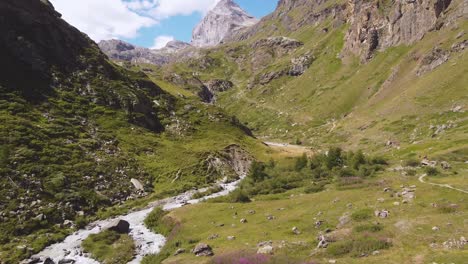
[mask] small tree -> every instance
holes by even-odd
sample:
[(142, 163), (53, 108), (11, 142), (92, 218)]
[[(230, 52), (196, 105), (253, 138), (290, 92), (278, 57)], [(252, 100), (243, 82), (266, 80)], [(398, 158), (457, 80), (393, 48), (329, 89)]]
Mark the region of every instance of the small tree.
[(300, 157), (299, 157), (296, 159), (295, 168), (296, 171), (300, 171), (307, 166), (308, 162), (308, 159), (305, 153), (302, 153), (304, 154)]
[(255, 161), (253, 161), (253, 162), (250, 169), (249, 177), (255, 182), (260, 182), (268, 178), (269, 178), (269, 176), (265, 171), (266, 167), (263, 163)]
[(335, 148), (330, 148), (328, 152), (328, 154), (326, 158), (326, 165), (328, 169), (331, 169), (337, 167), (341, 167), (343, 164), (343, 160), (341, 156), (342, 152), (342, 149), (337, 147)]
[(362, 151), (360, 150), (358, 150), (353, 156), (351, 160), (349, 165), (354, 169), (357, 170), (359, 169), (360, 165), (362, 165), (366, 163), (366, 160), (364, 155)]

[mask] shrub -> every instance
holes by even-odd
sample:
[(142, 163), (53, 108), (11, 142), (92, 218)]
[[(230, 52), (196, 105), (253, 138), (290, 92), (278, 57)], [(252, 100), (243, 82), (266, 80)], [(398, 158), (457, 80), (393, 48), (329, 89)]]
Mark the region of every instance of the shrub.
[(371, 218), (373, 213), (371, 209), (365, 208), (366, 209), (361, 209), (352, 213), (351, 218), (356, 221), (361, 221), (366, 220)]
[(355, 226), (354, 231), (359, 232), (378, 232), (382, 230), (383, 228), (383, 226), (378, 224), (365, 224), (363, 225)]
[(133, 259), (135, 248), (135, 246), (132, 238), (126, 234), (120, 234), (114, 231), (106, 230), (97, 234), (93, 234), (83, 241), (82, 245), (84, 250), (91, 253), (92, 257), (104, 263), (115, 264), (123, 264), (127, 263)]
[(437, 168), (431, 167), (427, 167), (426, 166), (425, 171), (428, 176), (434, 176), (439, 174), (439, 172)]
[(305, 153), (300, 157), (299, 157), (296, 159), (295, 168), (296, 171), (300, 171), (307, 166), (308, 162), (308, 159)]
[(320, 192), (324, 190), (325, 188), (324, 189), (325, 184), (312, 184), (308, 186), (307, 186), (304, 191), (304, 192), (308, 194)]
[(379, 250), (386, 249), (391, 247), (391, 243), (383, 239), (378, 239), (371, 237), (362, 237), (355, 240), (340, 241), (332, 244), (328, 246), (327, 251), (330, 255), (337, 256), (341, 256), (347, 254), (352, 253), (353, 256), (362, 256), (370, 254), (374, 251)]
[(350, 253), (353, 249), (353, 241), (338, 241), (338, 242), (330, 244), (327, 248), (327, 253), (334, 256), (341, 256)]
[(406, 170), (407, 175), (410, 176), (415, 176), (417, 173), (418, 172), (414, 169), (410, 169)]
[(263, 181), (268, 178), (269, 178), (269, 175), (265, 172), (266, 166), (262, 163), (255, 161), (253, 161), (251, 166), (249, 176), (254, 182), (258, 182)]
[(238, 189), (231, 193), (230, 198), (231, 202), (236, 203), (247, 203), (251, 202), (250, 198), (249, 197), (245, 191)]
[(373, 251), (390, 248), (391, 244), (391, 243), (386, 241), (383, 239), (378, 239), (371, 237), (365, 237), (354, 241), (353, 246), (353, 255), (356, 256), (361, 256), (371, 254)]
[(170, 233), (174, 226), (174, 223), (171, 218), (167, 218), (165, 217), (168, 213), (168, 212), (159, 207), (158, 207), (153, 209), (153, 210), (147, 217), (144, 221), (145, 225), (151, 230), (156, 233), (166, 236)]
[(343, 160), (341, 155), (342, 153), (342, 149), (340, 148), (330, 148), (326, 157), (326, 165), (328, 169), (331, 169), (337, 167), (341, 167), (343, 164)]
[(421, 164), (420, 163), (417, 159), (409, 159), (405, 161), (404, 160), (404, 165), (410, 167), (417, 167)]

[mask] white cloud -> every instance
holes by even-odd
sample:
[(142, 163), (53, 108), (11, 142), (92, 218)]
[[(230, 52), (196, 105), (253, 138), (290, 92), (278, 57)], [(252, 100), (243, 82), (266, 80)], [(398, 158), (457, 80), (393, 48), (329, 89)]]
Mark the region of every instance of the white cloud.
[(155, 15), (157, 18), (162, 19), (177, 15), (189, 15), (195, 12), (205, 13), (215, 5), (220, 0), (198, 0), (194, 1), (180, 0), (159, 0), (157, 6), (153, 9), (151, 13)]
[(62, 14), (65, 20), (82, 31), (88, 34), (93, 40), (97, 41), (114, 38), (133, 38), (137, 36), (138, 30), (144, 27), (150, 27), (158, 23), (155, 19), (143, 16), (129, 10), (125, 2), (121, 0), (51, 0), (56, 9)]
[(172, 36), (167, 36), (163, 35), (155, 38), (154, 43), (152, 49), (160, 49), (165, 47), (168, 42), (175, 40), (176, 39)]
[(131, 39), (137, 37), (139, 30), (145, 27), (150, 27), (155, 25), (160, 21), (178, 15), (190, 15), (197, 12), (205, 14), (221, 0), (50, 0), (58, 11), (62, 14), (65, 20), (90, 36), (93, 40), (98, 41), (106, 39), (119, 38), (127, 38)]

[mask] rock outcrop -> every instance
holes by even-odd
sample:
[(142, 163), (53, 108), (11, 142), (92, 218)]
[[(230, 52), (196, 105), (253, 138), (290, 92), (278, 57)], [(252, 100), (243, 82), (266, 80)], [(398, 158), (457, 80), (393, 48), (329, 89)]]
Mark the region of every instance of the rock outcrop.
[(375, 50), (384, 50), (390, 47), (402, 44), (411, 44), (423, 38), (426, 33), (441, 26), (439, 19), (450, 4), (452, 0), (424, 0), (420, 1), (410, 0), (397, 0), (386, 5), (379, 2), (372, 2), (357, 0), (350, 0), (348, 3), (348, 23), (350, 27), (345, 38), (346, 40), (344, 50), (360, 56), (363, 60), (367, 60), (371, 58)]
[(252, 26), (258, 22), (258, 20), (248, 14), (234, 2), (231, 0), (221, 0), (203, 19), (195, 28), (193, 31), (192, 40), (191, 44), (198, 47), (206, 47), (218, 45), (226, 38), (245, 28)]

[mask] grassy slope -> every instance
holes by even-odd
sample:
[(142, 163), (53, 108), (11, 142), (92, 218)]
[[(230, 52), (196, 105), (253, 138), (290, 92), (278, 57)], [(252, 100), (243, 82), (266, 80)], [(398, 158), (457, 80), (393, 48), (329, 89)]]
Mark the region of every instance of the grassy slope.
[[(203, 162), (209, 154), (214, 154), (232, 144), (237, 144), (254, 154), (262, 147), (233, 123), (231, 118), (216, 107), (202, 104), (198, 100), (158, 98), (162, 110), (159, 117), (165, 125), (171, 125), (179, 121), (189, 128), (180, 135), (170, 132), (156, 133), (128, 122), (128, 115), (123, 111), (94, 104), (70, 91), (59, 91), (46, 101), (33, 105), (14, 93), (1, 91), (6, 100), (0, 100), (0, 117), (3, 142), (0, 146), (1, 173), (11, 177), (2, 177), (0, 182), (4, 188), (0, 191), (1, 197), (14, 197), (3, 201), (2, 207), (5, 217), (0, 225), (1, 234), (0, 259), (13, 264), (61, 238), (72, 230), (54, 225), (64, 221), (62, 213), (70, 220), (77, 219), (80, 226), (88, 220), (77, 216), (77, 211), (82, 211), (91, 219), (123, 213), (129, 209), (143, 205), (151, 200), (180, 192), (194, 187), (207, 185), (214, 181), (216, 176), (207, 177)], [(140, 179), (150, 191), (150, 196), (114, 206), (109, 197), (129, 194), (133, 189), (129, 181), (132, 177)], [(37, 184), (42, 188), (40, 192), (28, 192), (28, 188), (40, 188), (29, 185), (28, 178), (37, 176)], [(95, 192), (96, 184), (107, 183), (106, 189)], [(20, 164), (15, 169), (21, 173), (11, 174), (10, 164)], [(30, 204), (38, 198), (42, 203), (30, 208)], [(42, 213), (46, 218), (41, 221), (33, 218)], [(172, 181), (180, 169), (182, 173), (177, 181)], [(71, 201), (72, 207), (56, 201)], [(22, 212), (16, 217), (10, 211)], [(19, 251), (17, 246), (28, 245)], [(174, 111), (173, 115), (167, 114), (167, 110)], [(26, 210), (19, 210), (19, 206), (25, 206)], [(40, 206), (50, 203), (54, 206)], [(123, 173), (115, 173), (123, 169)], [(180, 160), (182, 154), (185, 160)], [(184, 106), (191, 105), (190, 109)]]
[[(386, 171), (373, 178), (368, 179), (360, 187), (348, 189), (337, 188), (334, 184), (328, 184), (325, 191), (313, 194), (303, 194), (301, 187), (282, 194), (255, 197), (255, 201), (247, 204), (223, 203), (207, 203), (185, 207), (171, 212), (168, 217), (179, 223), (162, 254), (171, 255), (178, 248), (185, 248), (187, 253), (167, 258), (163, 263), (210, 263), (211, 259), (196, 257), (188, 252), (199, 242), (208, 243), (213, 249), (216, 256), (228, 255), (239, 251), (256, 252), (258, 242), (273, 240), (276, 256), (290, 256), (290, 263), (297, 263), (293, 259), (318, 261), (324, 263), (331, 259), (338, 259), (338, 263), (462, 263), (468, 251), (456, 249), (447, 250), (440, 247), (441, 243), (450, 239), (458, 239), (468, 231), (465, 224), (467, 194), (420, 183), (416, 176), (404, 176), (397, 172)], [(346, 213), (352, 214), (369, 208), (371, 212), (370, 218), (362, 220), (354, 220), (338, 229), (338, 239), (345, 242), (369, 236), (379, 238), (391, 239), (392, 247), (381, 251), (378, 255), (361, 258), (357, 258), (350, 254), (335, 255), (326, 250), (314, 250), (317, 244), (316, 237), (327, 228), (335, 229), (339, 222), (339, 218)], [(402, 204), (403, 198), (393, 197), (382, 190), (387, 187), (400, 192), (403, 186), (416, 185), (416, 198), (408, 204)], [(429, 177), (429, 182), (458, 178), (466, 181), (467, 164), (457, 163), (454, 170), (439, 176)], [(375, 233), (364, 231), (356, 231), (355, 227), (376, 224), (381, 226), (382, 230)], [(385, 220), (372, 216), (372, 211), (384, 209), (390, 210), (391, 216)], [(440, 209), (450, 204), (458, 204), (457, 210), (448, 212)], [(291, 230), (295, 225), (302, 233), (296, 236)], [(317, 229), (314, 223), (320, 219), (326, 222)], [(146, 263), (159, 263), (160, 260), (148, 258)], [(207, 238), (214, 234), (218, 234), (219, 238), (212, 240)], [(439, 248), (430, 248), (431, 243), (439, 243)], [(240, 218), (246, 218), (249, 222), (245, 224), (240, 223)], [(236, 236), (234, 241), (227, 240), (227, 236)], [(276, 216), (274, 220), (267, 220), (268, 215)], [(439, 231), (432, 231), (433, 226), (441, 227)], [(255, 214), (249, 214), (248, 210), (256, 210)], [(378, 198), (385, 198), (384, 202), (379, 202)], [(439, 207), (430, 206), (435, 202)], [(459, 175), (454, 175), (452, 171), (457, 171)], [(393, 202), (401, 202), (397, 207)], [(424, 171), (418, 170), (418, 175)]]

